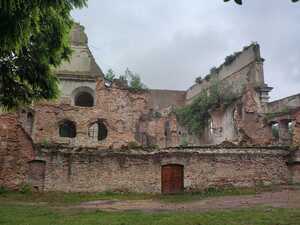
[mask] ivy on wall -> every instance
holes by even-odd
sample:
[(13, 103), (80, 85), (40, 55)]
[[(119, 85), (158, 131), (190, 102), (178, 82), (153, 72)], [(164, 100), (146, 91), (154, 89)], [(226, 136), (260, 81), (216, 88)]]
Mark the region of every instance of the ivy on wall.
[(210, 117), (209, 112), (214, 110), (218, 108), (222, 108), (225, 109), (239, 98), (241, 96), (232, 92), (232, 87), (221, 86), (219, 81), (212, 81), (212, 84), (209, 89), (206, 89), (201, 92), (198, 97), (193, 100), (191, 104), (175, 110), (176, 115), (179, 122), (182, 126), (186, 127), (189, 133), (200, 136), (203, 132), (204, 128), (208, 125), (208, 121)]

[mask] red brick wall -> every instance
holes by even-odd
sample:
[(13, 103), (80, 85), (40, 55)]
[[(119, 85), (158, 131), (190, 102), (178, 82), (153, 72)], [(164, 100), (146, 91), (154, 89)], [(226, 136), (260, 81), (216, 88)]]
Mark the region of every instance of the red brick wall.
[(31, 140), (17, 120), (17, 114), (6, 114), (0, 116), (0, 181), (0, 186), (4, 186), (12, 189), (16, 189), (21, 185), (27, 182), (28, 162), (34, 158), (33, 148)]
[(65, 153), (73, 150), (71, 149), (50, 148), (46, 149), (42, 149), (43, 153), (42, 155), (46, 162), (45, 190), (54, 191), (88, 191), (92, 192), (111, 191), (152, 192), (161, 192), (161, 166), (168, 164), (178, 164), (184, 166), (184, 186), (187, 191), (198, 191), (213, 186), (217, 186), (221, 187), (228, 186), (247, 186), (279, 184), (287, 184), (289, 176), (289, 174), (284, 155), (279, 154), (280, 150), (256, 149), (215, 149), (211, 148), (193, 149), (171, 149), (160, 152), (146, 152), (140, 149), (133, 154), (124, 152), (116, 151), (112, 153), (108, 152), (95, 152), (87, 154), (85, 149), (81, 150), (85, 153)]
[[(143, 92), (137, 93), (132, 93), (126, 90), (123, 90), (114, 86), (110, 88), (105, 87), (103, 81), (98, 79), (96, 89), (95, 106), (87, 108), (83, 107), (76, 107), (65, 104), (44, 102), (35, 106), (35, 121), (33, 133), (34, 142), (39, 143), (43, 143), (47, 142), (52, 143), (63, 143), (78, 146), (91, 146), (105, 149), (110, 148), (119, 148), (123, 145), (127, 145), (130, 142), (135, 141), (135, 137), (136, 125), (141, 115), (147, 113), (147, 93)], [(107, 127), (108, 131), (108, 135), (106, 139), (102, 141), (97, 141), (93, 140), (88, 137), (88, 127), (98, 119), (102, 119)], [(63, 138), (59, 136), (59, 132), (58, 123), (64, 119), (68, 119), (75, 122), (77, 133), (76, 138)]]
[[(177, 129), (175, 116), (163, 116), (160, 118), (148, 117), (151, 110), (151, 97), (149, 92), (131, 92), (113, 85), (110, 89), (106, 87), (101, 79), (97, 80), (95, 106), (89, 108), (74, 106), (60, 102), (55, 103), (45, 102), (40, 103), (35, 106), (35, 119), (33, 133), (33, 139), (35, 143), (61, 143), (76, 146), (96, 147), (101, 149), (114, 148), (119, 148), (126, 145), (130, 142), (137, 142), (137, 133), (141, 126), (149, 137), (150, 135), (155, 142), (150, 144), (158, 145), (165, 148), (164, 122), (170, 119), (172, 132), (169, 146), (174, 146), (178, 144)], [(98, 119), (103, 120), (108, 130), (108, 135), (106, 139), (101, 141), (93, 140), (88, 137), (88, 127)], [(75, 122), (77, 133), (76, 138), (64, 138), (59, 136), (59, 122), (65, 119)], [(147, 118), (144, 124), (139, 124), (141, 121), (141, 117), (146, 115)]]
[(271, 128), (265, 119), (261, 114), (261, 106), (259, 102), (257, 94), (253, 88), (248, 88), (242, 98), (242, 106), (243, 104), (242, 116), (236, 113), (235, 117), (236, 126), (238, 130), (240, 138), (243, 141), (244, 138), (248, 138), (251, 140), (248, 140), (250, 144), (261, 144), (266, 145), (272, 143), (272, 135)]

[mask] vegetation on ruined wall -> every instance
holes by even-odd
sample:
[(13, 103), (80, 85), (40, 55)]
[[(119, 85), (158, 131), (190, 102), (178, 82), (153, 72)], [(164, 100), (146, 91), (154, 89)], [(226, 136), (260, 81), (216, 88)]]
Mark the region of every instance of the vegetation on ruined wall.
[(224, 109), (230, 105), (240, 97), (240, 96), (232, 92), (232, 87), (227, 87), (221, 86), (219, 81), (211, 81), (213, 82), (211, 86), (208, 90), (203, 90), (196, 99), (193, 100), (192, 103), (186, 106), (175, 111), (178, 120), (180, 124), (188, 129), (189, 133), (199, 135), (201, 135), (204, 129), (208, 125), (208, 121), (210, 117), (209, 112), (213, 110), (218, 108), (223, 107)]
[(187, 137), (182, 137), (180, 142), (180, 146), (182, 147), (186, 147), (190, 145), (189, 144)]
[(116, 77), (116, 76), (115, 72), (111, 69), (109, 69), (105, 75), (104, 73), (104, 78), (108, 81), (112, 82)]
[(124, 73), (124, 74), (119, 77), (122, 77), (127, 82), (129, 89), (130, 90), (137, 91), (141, 90), (145, 90), (147, 89), (146, 85), (142, 83), (141, 79), (139, 74), (133, 72), (127, 68)]
[[(228, 66), (232, 64), (243, 51), (245, 51), (251, 47), (252, 47), (254, 51), (258, 51), (257, 50), (259, 46), (256, 42), (253, 42), (249, 45), (244, 47), (242, 51), (236, 52), (232, 54), (225, 57), (224, 61), (225, 62), (218, 67), (214, 66), (210, 69), (209, 75), (208, 73), (202, 80), (202, 78), (201, 76), (200, 76), (195, 79), (195, 83), (200, 84), (204, 81), (203, 80), (204, 80), (208, 82), (212, 79), (216, 77), (222, 68), (224, 66)], [(261, 60), (264, 60), (262, 57)]]
[(203, 81), (201, 76), (200, 76), (195, 79), (195, 83), (199, 84), (203, 83), (201, 82)]
[[(108, 70), (104, 77), (107, 80), (111, 82), (113, 82), (114, 79), (118, 79), (124, 81), (128, 86), (129, 90), (137, 91), (141, 90), (145, 90), (147, 89), (146, 85), (142, 83), (141, 79), (139, 74), (133, 72), (127, 68), (124, 73), (124, 74), (117, 76), (117, 74), (111, 69)], [(120, 78), (117, 78), (118, 77)]]
[(13, 1), (9, 0), (0, 0), (0, 26), (2, 32), (0, 36), (0, 106), (7, 109), (11, 109), (25, 104), (29, 104), (36, 100), (43, 99), (52, 99), (57, 97), (58, 93), (58, 80), (52, 69), (60, 65), (61, 62), (69, 58), (71, 51), (69, 40), (69, 33), (72, 27), (73, 23), (70, 13), (72, 9), (84, 7), (88, 0), (76, 0), (46, 1), (34, 0), (30, 1), (20, 0)]

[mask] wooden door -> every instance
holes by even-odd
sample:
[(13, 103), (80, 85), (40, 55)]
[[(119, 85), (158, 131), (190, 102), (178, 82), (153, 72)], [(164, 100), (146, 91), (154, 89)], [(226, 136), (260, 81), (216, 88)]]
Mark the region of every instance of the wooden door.
[(171, 193), (177, 193), (182, 192), (184, 187), (183, 180), (183, 167), (182, 165), (170, 164), (168, 165), (166, 165), (162, 166), (162, 193), (170, 194)]

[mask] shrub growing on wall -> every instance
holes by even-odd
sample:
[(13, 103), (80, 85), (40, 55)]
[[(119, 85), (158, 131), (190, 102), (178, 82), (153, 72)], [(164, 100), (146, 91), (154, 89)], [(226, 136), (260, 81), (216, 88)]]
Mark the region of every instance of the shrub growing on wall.
[[(122, 76), (121, 74), (118, 79), (125, 82), (125, 83), (129, 90), (136, 91), (147, 90), (147, 88), (145, 84), (141, 81), (141, 78), (139, 74), (133, 72), (127, 68)], [(117, 76), (117, 74), (111, 69), (109, 69), (105, 75), (104, 78), (108, 81), (112, 82)]]
[(208, 124), (208, 120), (210, 116), (209, 112), (213, 110), (218, 108), (223, 107), (224, 109), (230, 105), (240, 97), (240, 96), (232, 92), (232, 87), (227, 87), (221, 86), (219, 81), (213, 81), (213, 82), (209, 89), (203, 90), (196, 99), (193, 100), (192, 103), (184, 107), (180, 108), (175, 111), (177, 118), (180, 124), (188, 129), (189, 133), (197, 135), (201, 135), (204, 129)]

